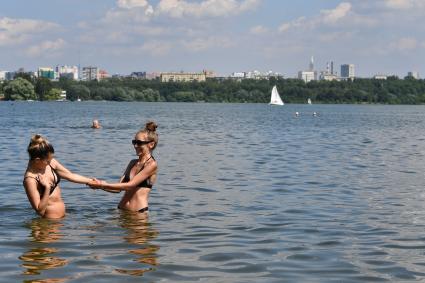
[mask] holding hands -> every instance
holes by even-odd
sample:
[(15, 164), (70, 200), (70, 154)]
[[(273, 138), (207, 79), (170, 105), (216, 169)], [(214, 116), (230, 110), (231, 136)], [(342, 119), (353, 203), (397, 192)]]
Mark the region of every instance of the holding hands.
[(93, 189), (102, 189), (105, 182), (101, 180), (99, 180), (95, 178), (94, 178), (89, 182), (87, 184), (88, 186)]
[(87, 184), (90, 188), (95, 189), (101, 189), (108, 192), (115, 193), (119, 193), (120, 191), (119, 189), (115, 189), (105, 188), (106, 185), (108, 185), (108, 183), (104, 181), (94, 178), (89, 182)]

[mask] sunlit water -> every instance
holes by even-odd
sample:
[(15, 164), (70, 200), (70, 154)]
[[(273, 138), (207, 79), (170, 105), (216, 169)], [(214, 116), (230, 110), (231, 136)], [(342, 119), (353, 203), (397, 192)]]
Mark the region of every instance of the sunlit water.
[[(0, 102), (0, 216), (0, 281), (5, 282), (148, 282), (389, 282), (425, 282), (425, 193), (424, 188), (425, 106), (286, 105), (281, 107), (250, 104), (119, 103), (105, 102), (57, 103)], [(151, 194), (149, 219), (115, 209), (120, 196), (61, 181), (62, 195), (67, 207), (66, 218), (55, 221), (39, 219), (30, 206), (21, 184), (27, 161), (26, 147), (32, 134), (41, 133), (53, 143), (59, 161), (74, 172), (111, 181), (117, 180), (134, 154), (131, 141), (135, 133), (150, 118), (159, 123), (160, 143), (154, 154), (159, 164), (158, 181)], [(99, 130), (90, 129), (91, 122), (96, 117), (104, 126)], [(299, 117), (294, 116), (295, 111), (301, 112)]]

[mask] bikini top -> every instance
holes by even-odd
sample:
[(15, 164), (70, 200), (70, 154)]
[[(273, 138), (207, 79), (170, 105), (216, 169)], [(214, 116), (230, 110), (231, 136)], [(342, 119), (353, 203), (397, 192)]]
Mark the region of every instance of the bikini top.
[[(138, 159), (135, 159), (131, 161), (124, 175), (124, 180), (123, 178), (122, 182), (129, 182), (130, 180), (130, 172), (133, 167), (138, 161)], [(150, 178), (147, 178), (137, 185), (137, 187), (143, 187), (152, 188), (153, 184), (150, 182)], [(145, 164), (151, 159), (155, 160), (153, 156), (149, 157), (144, 163), (141, 168), (134, 176), (141, 172), (144, 168)]]
[[(48, 165), (51, 169), (53, 177), (54, 178), (53, 183), (50, 188), (50, 191), (49, 195), (51, 195), (61, 180), (61, 178), (57, 173), (55, 169), (49, 165)], [(37, 184), (37, 188), (41, 196), (42, 194), (43, 196), (45, 188), (41, 184), (38, 176), (36, 177), (31, 176), (28, 176), (24, 177), (24, 182), (26, 178), (32, 178), (36, 180)]]

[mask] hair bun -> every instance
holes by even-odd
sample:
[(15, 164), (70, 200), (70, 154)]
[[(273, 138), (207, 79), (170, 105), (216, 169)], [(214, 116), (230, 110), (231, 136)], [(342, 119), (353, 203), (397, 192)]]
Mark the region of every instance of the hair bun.
[(40, 144), (46, 140), (39, 134), (35, 134), (31, 139), (31, 144)]
[(155, 132), (157, 128), (158, 127), (156, 123), (152, 121), (148, 122), (147, 122), (145, 126), (145, 129), (148, 131)]

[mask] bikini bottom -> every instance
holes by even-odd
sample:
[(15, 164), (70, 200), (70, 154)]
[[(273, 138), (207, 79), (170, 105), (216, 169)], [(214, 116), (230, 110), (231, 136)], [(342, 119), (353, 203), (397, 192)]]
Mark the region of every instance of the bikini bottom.
[[(147, 207), (145, 207), (137, 211), (140, 213), (143, 213), (148, 211), (150, 209)], [(119, 209), (123, 209), (118, 206), (117, 207)]]
[(149, 209), (150, 208), (146, 207), (144, 208), (143, 208), (137, 211), (140, 213), (143, 213), (148, 211)]

